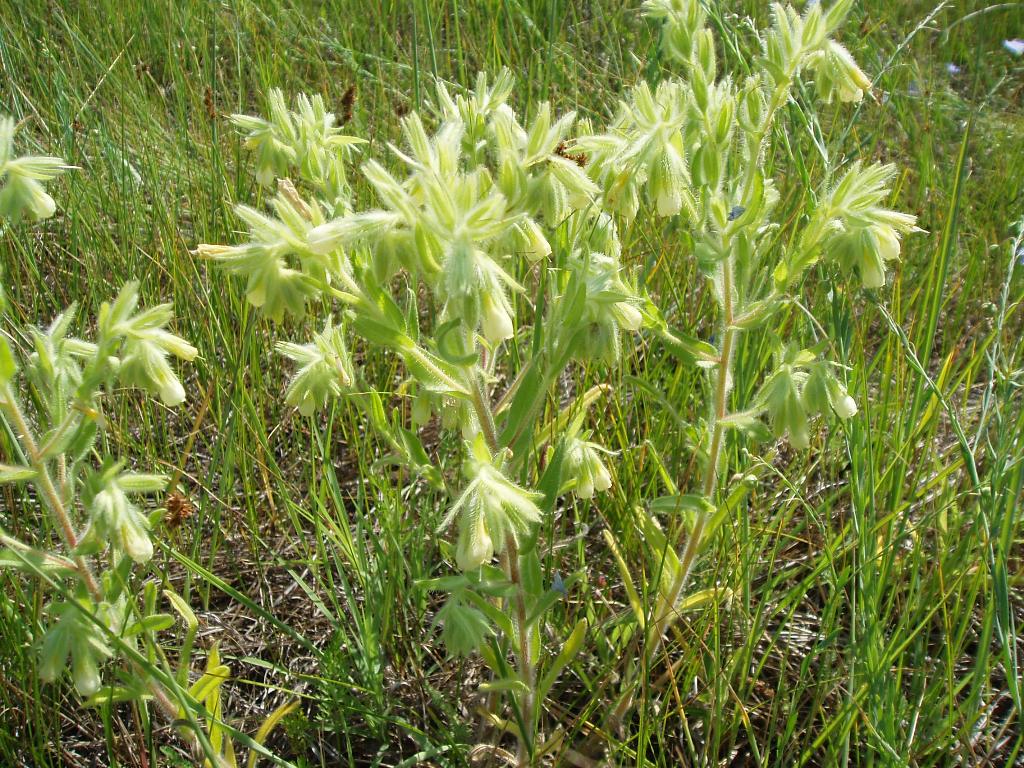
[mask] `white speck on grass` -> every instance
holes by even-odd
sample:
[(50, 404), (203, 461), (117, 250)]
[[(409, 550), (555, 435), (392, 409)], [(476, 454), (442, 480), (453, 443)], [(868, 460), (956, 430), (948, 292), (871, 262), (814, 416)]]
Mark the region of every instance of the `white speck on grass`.
[(1010, 39), (1004, 40), (1003, 44), (1004, 48), (1012, 54), (1016, 56), (1024, 55), (1024, 39)]
[(962, 68), (955, 63), (949, 62), (951, 63), (947, 63), (946, 68), (947, 73), (951, 75), (957, 75), (962, 72)]

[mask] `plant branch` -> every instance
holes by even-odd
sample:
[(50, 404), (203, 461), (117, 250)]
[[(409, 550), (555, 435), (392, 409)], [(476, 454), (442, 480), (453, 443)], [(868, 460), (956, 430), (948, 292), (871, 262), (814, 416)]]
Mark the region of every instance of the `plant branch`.
[[(723, 329), (716, 383), (708, 460), (703, 486), (703, 495), (713, 503), (718, 484), (718, 476), (728, 412), (728, 398), (731, 387), (732, 363), (736, 336), (738, 329), (734, 327), (733, 266), (730, 257), (721, 262), (722, 278), (722, 289)], [(685, 547), (679, 555), (679, 570), (666, 596), (661, 615), (656, 618), (652, 634), (648, 639), (650, 648), (647, 656), (650, 660), (658, 650), (668, 623), (674, 614), (679, 599), (685, 587), (700, 548), (708, 515), (698, 515)]]
[[(6, 412), (13, 423), (22, 444), (36, 473), (34, 481), (42, 493), (61, 531), (64, 542), (70, 553), (78, 546), (79, 540), (64, 504), (51, 476), (48, 465), (33, 436), (27, 420), (18, 403), (13, 391), (8, 385), (3, 393), (3, 401), (0, 405)], [(73, 558), (93, 599), (102, 600), (102, 592), (90, 567), (83, 556), (79, 555)]]
[[(724, 421), (728, 415), (728, 397), (731, 386), (731, 371), (736, 335), (739, 329), (734, 326), (733, 269), (731, 258), (727, 257), (721, 263), (722, 295), (722, 339), (719, 353), (710, 432), (709, 456), (702, 489), (705, 497), (712, 501), (718, 485), (718, 473), (726, 427)], [(655, 616), (647, 631), (640, 665), (632, 666), (625, 687), (625, 691), (609, 718), (611, 730), (617, 728), (635, 701), (638, 668), (646, 668), (658, 652), (669, 624), (676, 614), (676, 609), (702, 545), (707, 521), (707, 515), (698, 515), (682, 551), (678, 554), (679, 568), (673, 581), (663, 599), (658, 601)]]

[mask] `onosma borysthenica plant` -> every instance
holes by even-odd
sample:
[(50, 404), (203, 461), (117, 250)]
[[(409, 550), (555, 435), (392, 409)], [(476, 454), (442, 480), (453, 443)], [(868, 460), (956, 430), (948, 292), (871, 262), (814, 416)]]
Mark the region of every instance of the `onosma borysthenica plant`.
[[(610, 396), (608, 387), (566, 391), (564, 373), (579, 366), (591, 371), (622, 365), (623, 351), (644, 344), (663, 346), (693, 373), (711, 378), (707, 416), (696, 427), (702, 482), (655, 499), (636, 499), (636, 527), (650, 549), (649, 568), (625, 562), (611, 530), (604, 535), (620, 567), (631, 610), (613, 637), (622, 669), (601, 728), (613, 732), (621, 726), (679, 611), (723, 598), (715, 589), (685, 594), (693, 564), (742, 491), (730, 481), (748, 468), (724, 466), (727, 440), (744, 439), (749, 447), (777, 437), (808, 449), (814, 416), (853, 417), (858, 411), (822, 326), (799, 311), (782, 327), (782, 309), (798, 306), (802, 279), (815, 265), (871, 289), (881, 287), (915, 218), (888, 208), (891, 166), (830, 162), (808, 209), (795, 224), (774, 219), (779, 193), (764, 168), (797, 85), (837, 109), (862, 99), (871, 82), (834, 37), (853, 1), (811, 4), (802, 14), (778, 4), (746, 77), (723, 75), (703, 5), (695, 0), (648, 0), (643, 10), (662, 27), (662, 45), (676, 73), (632, 88), (611, 124), (603, 129), (543, 102), (524, 117), (510, 105), (513, 77), (505, 70), (462, 93), (439, 82), (430, 112), (403, 118), (403, 144), (390, 147), (391, 161), (360, 158), (362, 141), (342, 133), (320, 96), (298, 98), (294, 109), (274, 90), (267, 117), (233, 116), (256, 160), (256, 179), (273, 194), (268, 212), (240, 204), (236, 210), (250, 233), (241, 245), (200, 245), (197, 252), (245, 279), (248, 300), (275, 321), (329, 301), (335, 307), (308, 341), (278, 343), (278, 351), (296, 364), (284, 399), (309, 416), (340, 395), (358, 404), (377, 433), (424, 481), (449, 493), (450, 505), (438, 527), (442, 555), (457, 571), (423, 585), (448, 595), (436, 618), (452, 655), (478, 654), (491, 672), (485, 716), (496, 732), (515, 735), (515, 756), (495, 742), (477, 747), (524, 766), (565, 750), (602, 748), (567, 743), (565, 724), (546, 714), (545, 702), (562, 672), (588, 644), (586, 620), (552, 641), (546, 612), (574, 587), (575, 574), (562, 579), (541, 569), (539, 530), (566, 505), (588, 505), (615, 482), (608, 450), (588, 426), (588, 409)], [(621, 235), (639, 218), (670, 218), (714, 294), (719, 309), (713, 342), (669, 324), (673, 309), (637, 286)], [(352, 361), (353, 344), (383, 348), (400, 358), (411, 408), (388, 413), (382, 393)], [(753, 398), (735, 403), (731, 371), (740, 339), (753, 331), (777, 338), (777, 354)], [(458, 441), (461, 472), (447, 475), (428, 456), (417, 430), (434, 418)], [(348, 177), (355, 166), (373, 192), (365, 203), (355, 197)]]
[[(166, 585), (161, 595), (185, 625), (179, 642), (169, 655), (166, 633), (178, 622), (172, 614), (158, 611), (162, 589), (148, 569), (163, 510), (144, 511), (141, 500), (164, 494), (170, 479), (162, 474), (132, 471), (127, 457), (111, 455), (103, 437), (105, 403), (118, 388), (140, 388), (171, 408), (184, 404), (186, 392), (170, 360), (194, 361), (198, 350), (166, 328), (173, 316), (169, 303), (141, 310), (137, 283), (127, 283), (112, 301), (102, 304), (94, 321), (91, 341), (74, 335), (76, 307), (69, 307), (45, 327), (21, 327), (7, 305), (0, 282), (0, 400), (0, 483), (33, 490), (5, 496), (23, 503), (0, 514), (0, 567), (39, 584), (49, 596), (37, 642), (39, 676), (52, 683), (68, 674), (85, 707), (110, 708), (131, 702), (143, 728), (150, 722), (150, 702), (168, 720), (182, 726), (178, 730), (205, 766), (236, 767), (233, 739), (239, 737), (253, 750), (251, 759), (269, 754), (260, 744), (293, 702), (273, 713), (254, 740), (226, 725), (221, 687), (231, 676), (215, 645), (207, 653), (205, 671), (192, 681), (190, 670), (199, 621), (184, 599)], [(15, 122), (0, 116), (0, 231), (3, 237), (20, 237), (19, 221), (53, 217), (57, 206), (43, 184), (70, 169), (59, 157), (14, 155)], [(3, 527), (10, 524), (32, 535), (17, 537)], [(33, 532), (39, 509), (48, 525)], [(29, 616), (19, 616), (26, 625), (37, 626)]]

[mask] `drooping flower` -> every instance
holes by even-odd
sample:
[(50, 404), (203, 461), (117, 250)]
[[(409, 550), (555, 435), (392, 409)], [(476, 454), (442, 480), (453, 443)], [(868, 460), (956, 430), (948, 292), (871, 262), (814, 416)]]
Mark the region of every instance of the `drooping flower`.
[(576, 481), (575, 492), (578, 497), (584, 499), (593, 498), (595, 491), (602, 492), (611, 488), (612, 480), (607, 467), (602, 459), (600, 454), (609, 452), (598, 444), (586, 439), (588, 435), (573, 435), (567, 442), (565, 461), (566, 474)]
[(129, 498), (128, 493), (142, 494), (159, 492), (166, 487), (167, 478), (161, 475), (152, 475), (121, 472), (121, 463), (109, 462), (88, 478), (83, 499), (89, 513), (89, 526), (82, 540), (81, 547), (91, 550), (103, 550), (108, 544), (117, 551), (126, 554), (138, 563), (148, 562), (153, 556), (153, 545), (149, 535), (149, 521), (143, 513)]
[(17, 126), (11, 117), (0, 117), (0, 219), (18, 220), (26, 214), (35, 221), (52, 217), (56, 210), (55, 200), (44, 190), (42, 182), (51, 180), (70, 168), (61, 158), (49, 156), (33, 156), (15, 157), (13, 144)]
[(456, 561), (461, 570), (471, 570), (489, 561), (495, 553), (504, 552), (508, 539), (518, 543), (541, 518), (541, 511), (536, 503), (543, 495), (525, 489), (509, 480), (495, 464), (482, 436), (478, 435), (472, 446), (472, 455), (465, 468), (469, 483), (451, 508), (440, 528), (445, 529), (458, 517), (458, 540), (456, 550)]
[(826, 103), (832, 103), (836, 98), (841, 102), (861, 102), (865, 93), (871, 89), (871, 81), (858, 65), (848, 50), (842, 45), (829, 39), (821, 49), (810, 56), (808, 64), (815, 74), (816, 88), (821, 99)]
[(50, 606), (56, 620), (48, 627), (40, 647), (40, 659), (39, 674), (44, 681), (55, 682), (65, 671), (69, 654), (71, 658), (72, 678), (76, 689), (81, 696), (89, 696), (97, 692), (101, 685), (99, 665), (113, 653), (103, 638), (101, 629), (89, 614), (97, 615), (99, 610), (88, 597), (82, 596), (69, 601), (62, 601)]
[(332, 325), (332, 320), (328, 318), (325, 328), (321, 333), (315, 335), (312, 342), (304, 345), (288, 342), (281, 342), (276, 346), (279, 352), (301, 366), (292, 378), (286, 391), (286, 402), (290, 405), (297, 407), (304, 416), (311, 416), (315, 409), (324, 407), (329, 399), (340, 395), (354, 380), (354, 373), (344, 338), (343, 329)]
[(811, 416), (832, 411), (844, 421), (857, 413), (857, 404), (833, 372), (834, 364), (818, 359), (814, 352), (791, 344), (777, 352), (775, 370), (764, 383), (755, 399), (757, 409), (766, 411), (774, 436), (779, 437), (787, 435), (795, 448), (804, 449), (809, 445), (808, 421)]
[(841, 419), (845, 420), (855, 415), (858, 410), (856, 402), (848, 393), (845, 387), (833, 373), (833, 365), (826, 361), (816, 361), (807, 365), (808, 377), (805, 382), (801, 394), (802, 400), (809, 413), (826, 413), (831, 409)]
[(123, 338), (123, 347), (118, 372), (121, 381), (130, 386), (137, 386), (159, 396), (166, 405), (175, 406), (182, 403), (186, 396), (184, 388), (168, 361), (168, 354), (190, 362), (198, 356), (198, 350), (182, 338), (166, 330), (164, 326), (173, 318), (171, 304), (163, 304), (135, 313), (138, 300), (138, 285), (133, 282), (125, 285), (116, 300), (101, 309), (100, 322), (104, 335)]
[(901, 250), (900, 235), (916, 231), (916, 216), (884, 208), (884, 202), (889, 193), (889, 184), (895, 172), (891, 165), (862, 166), (859, 162), (853, 165), (827, 197), (822, 207), (828, 222), (825, 228), (829, 231), (824, 240), (824, 251), (848, 271), (857, 271), (865, 288), (880, 288), (886, 283), (886, 262), (896, 260)]

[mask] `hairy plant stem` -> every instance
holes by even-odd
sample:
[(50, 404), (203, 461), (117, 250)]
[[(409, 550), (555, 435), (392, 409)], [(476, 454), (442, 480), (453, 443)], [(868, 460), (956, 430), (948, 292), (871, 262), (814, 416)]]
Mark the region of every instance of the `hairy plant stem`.
[[(8, 385), (2, 393), (3, 400), (1, 406), (13, 423), (33, 469), (36, 473), (35, 481), (43, 495), (62, 533), (62, 538), (70, 553), (78, 546), (79, 538), (52, 477), (44, 456), (37, 444), (27, 420), (11, 388)], [(75, 565), (91, 595), (99, 602), (102, 598), (102, 593), (94, 575), (84, 556), (78, 555), (74, 557)]]
[[(527, 692), (520, 700), (520, 713), (523, 731), (518, 741), (517, 762), (519, 766), (528, 766), (530, 759), (530, 749), (533, 739), (535, 681), (529, 646), (529, 632), (523, 583), (519, 563), (518, 545), (514, 536), (508, 535), (505, 541), (505, 551), (502, 561), (506, 575), (514, 588), (513, 607), (514, 611), (513, 618), (516, 637), (511, 639), (517, 644), (515, 654), (520, 678), (527, 688)], [(472, 376), (471, 400), (486, 441), (493, 455), (497, 455), (500, 450), (494, 416), (482, 378), (482, 373), (478, 369)]]
[[(735, 306), (732, 256), (726, 256), (720, 264), (722, 322), (721, 343), (718, 349), (715, 388), (709, 432), (710, 436), (707, 466), (702, 483), (702, 494), (713, 503), (718, 488), (719, 470), (726, 427), (724, 421), (729, 415), (728, 398), (731, 387), (732, 363), (738, 331), (734, 321), (742, 311)], [(622, 695), (608, 719), (609, 728), (616, 731), (635, 701), (639, 671), (648, 667), (660, 649), (665, 633), (676, 614), (678, 605), (701, 548), (708, 520), (706, 515), (699, 515), (682, 549), (678, 554), (679, 569), (663, 601), (659, 601), (656, 615), (645, 631), (640, 664), (633, 665), (627, 673)], [(763, 120), (751, 143), (752, 150), (745, 170), (742, 187), (742, 200), (750, 196), (761, 162), (761, 155), (777, 114), (789, 97), (795, 75), (795, 68), (786, 72), (786, 78), (774, 88)], [(729, 245), (728, 240), (722, 246), (727, 253)]]
[(506, 539), (507, 561), (508, 575), (515, 588), (514, 606), (515, 612), (514, 618), (517, 637), (517, 658), (520, 676), (528, 691), (520, 699), (521, 718), (526, 731), (519, 740), (517, 760), (520, 766), (528, 766), (529, 760), (530, 746), (533, 740), (535, 683), (529, 645), (529, 630), (519, 562), (518, 546), (513, 536), (509, 535)]
[(747, 165), (743, 187), (743, 199), (747, 198), (751, 192), (755, 176), (761, 166), (760, 157), (766, 139), (771, 132), (776, 114), (788, 100), (795, 76), (795, 69), (786, 72), (786, 78), (775, 87), (764, 119), (753, 141), (754, 151)]
[(489, 403), (489, 397), (483, 384), (481, 375), (478, 371), (472, 377), (472, 384), (471, 395), (472, 403), (489, 449), (496, 457), (500, 450), (495, 422), (492, 410)]

